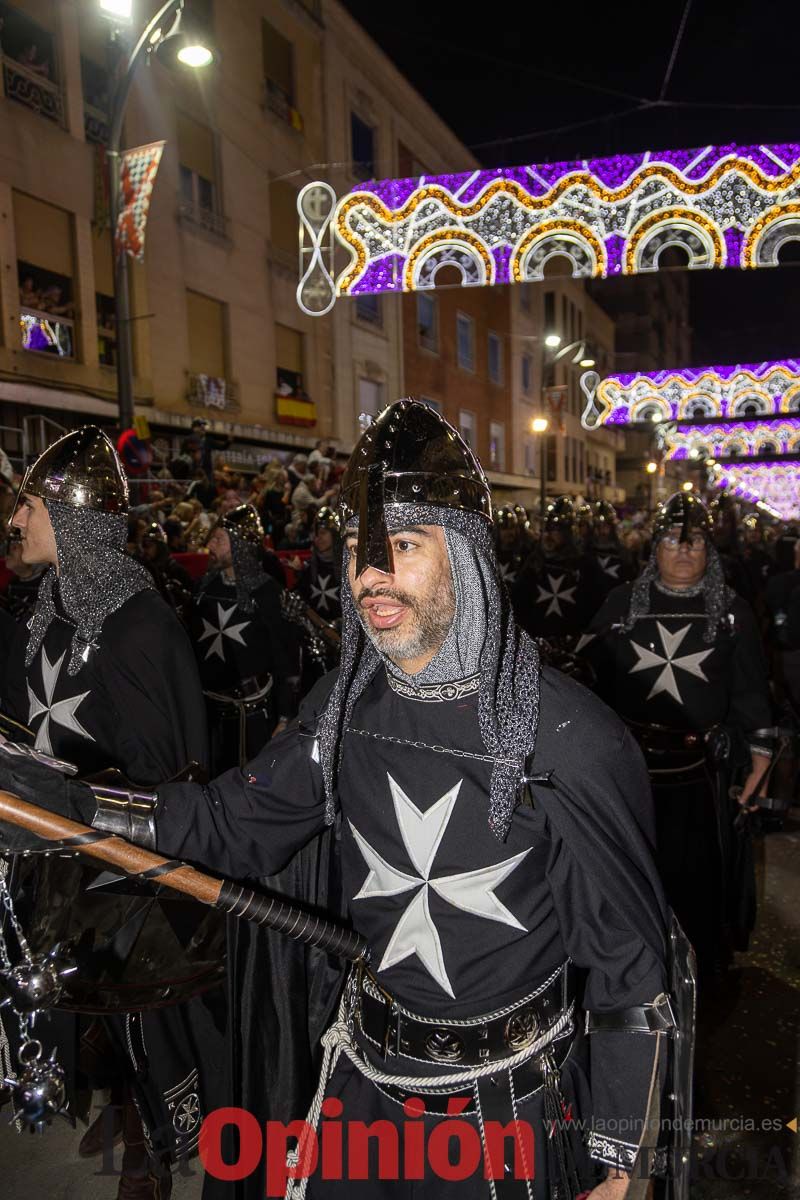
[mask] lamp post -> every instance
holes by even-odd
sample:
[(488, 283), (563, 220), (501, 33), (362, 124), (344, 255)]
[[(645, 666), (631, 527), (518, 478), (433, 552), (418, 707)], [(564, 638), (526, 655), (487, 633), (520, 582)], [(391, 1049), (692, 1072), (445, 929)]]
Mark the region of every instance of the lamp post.
[(544, 417), (533, 417), (531, 427), (533, 433), (540, 435), (540, 516), (543, 521), (546, 505), (546, 444), (545, 435), (548, 428), (548, 420)]
[[(167, 0), (145, 27), (129, 55), (116, 87), (111, 110), (108, 149), (110, 186), (109, 192), (114, 284), (117, 386), (120, 433), (132, 426), (134, 418), (133, 362), (130, 323), (128, 257), (126, 253), (116, 254), (115, 240), (120, 208), (120, 163), (122, 126), (134, 76), (140, 61), (151, 53), (160, 53), (168, 42), (173, 43), (177, 61), (188, 67), (199, 68), (213, 61), (212, 50), (180, 29), (185, 0)], [(126, 24), (131, 18), (131, 0), (100, 0), (100, 9), (115, 22)], [(171, 20), (170, 28), (165, 31), (163, 26)]]

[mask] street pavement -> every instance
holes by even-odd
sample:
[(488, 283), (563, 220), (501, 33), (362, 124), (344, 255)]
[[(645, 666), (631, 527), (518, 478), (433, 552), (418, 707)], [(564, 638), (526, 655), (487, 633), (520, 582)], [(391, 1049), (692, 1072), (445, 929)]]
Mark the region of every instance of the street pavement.
[[(800, 1115), (800, 864), (800, 809), (793, 810), (784, 832), (771, 833), (758, 841), (759, 911), (757, 927), (748, 953), (737, 955), (733, 973), (715, 996), (700, 1029), (697, 1062), (698, 1089), (696, 1115), (707, 1123), (696, 1135), (691, 1200), (800, 1200), (800, 1135), (787, 1126)], [(60, 1121), (40, 1136), (20, 1135), (8, 1126), (7, 1109), (0, 1118), (0, 1197), (24, 1196), (42, 1200), (115, 1200), (117, 1180), (113, 1174), (103, 1174), (102, 1159), (82, 1160), (77, 1157), (78, 1135)], [(173, 1200), (200, 1200), (203, 1173), (195, 1159), (174, 1179)], [(116, 1149), (114, 1166), (118, 1169), (122, 1150)]]

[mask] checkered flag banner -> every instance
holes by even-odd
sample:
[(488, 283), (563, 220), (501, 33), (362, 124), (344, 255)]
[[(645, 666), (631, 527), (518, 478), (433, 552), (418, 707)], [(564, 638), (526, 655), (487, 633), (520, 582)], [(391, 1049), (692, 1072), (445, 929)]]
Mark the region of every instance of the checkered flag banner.
[(122, 156), (120, 164), (120, 203), (115, 235), (115, 252), (117, 256), (124, 253), (139, 261), (143, 261), (145, 230), (151, 195), (165, 142), (163, 140), (126, 151)]

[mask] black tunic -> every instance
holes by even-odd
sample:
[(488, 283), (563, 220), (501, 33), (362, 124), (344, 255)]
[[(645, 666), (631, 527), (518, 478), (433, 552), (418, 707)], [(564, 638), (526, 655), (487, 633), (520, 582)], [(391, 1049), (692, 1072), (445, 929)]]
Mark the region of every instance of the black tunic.
[[(624, 726), (583, 688), (548, 668), (543, 673), (535, 771), (553, 770), (552, 787), (536, 789), (533, 808), (519, 807), (506, 843), (500, 843), (488, 828), (488, 765), (478, 730), (476, 694), (450, 701), (396, 695), (382, 668), (356, 704), (345, 742), (338, 789), (341, 804), (343, 890), (354, 926), (368, 938), (378, 979), (412, 1011), (443, 1019), (477, 1014), (525, 995), (569, 956), (585, 973), (584, 1005), (609, 1011), (649, 1001), (664, 989), (663, 902), (652, 862), (652, 816), (646, 772), (639, 751)], [(324, 797), (314, 735), (317, 714), (332, 683), (328, 676), (302, 706), (299, 721), (242, 771), (232, 770), (205, 789), (175, 784), (159, 790), (157, 841), (161, 851), (207, 863), (236, 878), (273, 872), (324, 828)], [(591, 1111), (580, 1116), (609, 1128), (633, 1129), (644, 1114), (653, 1065), (654, 1041), (646, 1035), (593, 1034)], [(613, 1138), (593, 1152), (603, 1162)], [(463, 1193), (482, 1195), (483, 1183)], [(442, 744), (460, 753), (441, 753)]]
[(340, 582), (340, 556), (335, 553), (327, 560), (320, 557), (316, 550), (312, 550), (311, 557), (299, 574), (293, 590), (297, 591), (317, 614), (327, 622), (332, 623), (341, 619)]
[(592, 558), (584, 554), (544, 556), (537, 547), (519, 570), (511, 589), (512, 602), (517, 620), (532, 636), (553, 639), (573, 636), (582, 633), (596, 607), (599, 584), (599, 568)]

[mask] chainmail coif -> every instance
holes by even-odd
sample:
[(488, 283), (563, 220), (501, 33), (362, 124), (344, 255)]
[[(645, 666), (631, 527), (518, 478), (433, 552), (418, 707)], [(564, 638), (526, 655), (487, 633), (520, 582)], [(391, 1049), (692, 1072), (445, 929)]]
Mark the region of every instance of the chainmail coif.
[[(385, 507), (388, 529), (419, 525), (443, 525), (455, 578), (456, 616), (442, 648), (425, 670), (410, 678), (418, 684), (457, 678), (474, 663), (480, 671), (478, 725), (487, 752), (495, 757), (490, 779), (489, 826), (499, 841), (506, 838), (525, 773), (526, 758), (534, 751), (538, 721), (540, 664), (537, 645), (514, 621), (509, 599), (498, 573), (491, 529), (482, 515), (447, 508), (398, 504)], [(335, 819), (337, 775), (341, 759), (343, 735), (350, 723), (355, 704), (385, 660), (364, 633), (349, 583), (346, 550), (342, 570), (342, 655), (338, 678), (320, 721), (318, 736), (326, 799), (326, 819), (329, 824)], [(477, 623), (469, 614), (482, 614)], [(465, 587), (471, 593), (466, 604)]]
[(127, 516), (77, 508), (49, 498), (46, 507), (54, 530), (58, 556), (59, 572), (51, 565), (42, 577), (31, 622), (25, 660), (26, 668), (30, 666), (56, 613), (55, 589), (57, 584), (61, 607), (76, 627), (71, 646), (67, 674), (75, 676), (88, 658), (89, 647), (96, 646), (105, 619), (133, 596), (155, 586), (152, 577), (145, 567), (125, 553), (127, 534)]
[[(255, 592), (265, 584), (270, 577), (264, 569), (261, 548), (247, 539), (242, 537), (232, 529), (227, 529), (230, 541), (237, 605), (246, 612), (251, 613), (256, 610), (256, 603), (253, 597)], [(217, 579), (225, 573), (219, 568), (215, 568), (204, 575), (200, 590), (204, 591)]]
[[(721, 559), (714, 545), (706, 537), (707, 565), (701, 584), (707, 619), (703, 639), (706, 644), (713, 643), (720, 625), (731, 606), (735, 593), (725, 582)], [(656, 582), (659, 573), (657, 559), (658, 540), (654, 540), (648, 563), (633, 584), (628, 614), (621, 626), (622, 632), (630, 632), (638, 619), (648, 615), (650, 611), (651, 585)]]

